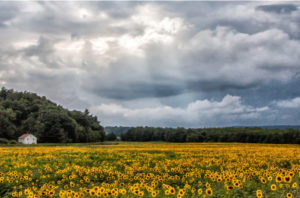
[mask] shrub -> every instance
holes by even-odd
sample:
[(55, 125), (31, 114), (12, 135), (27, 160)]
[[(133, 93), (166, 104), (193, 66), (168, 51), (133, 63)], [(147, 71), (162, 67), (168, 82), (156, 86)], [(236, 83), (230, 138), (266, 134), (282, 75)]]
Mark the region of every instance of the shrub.
[(10, 141), (4, 138), (0, 138), (0, 144), (8, 144), (9, 142)]
[(9, 144), (16, 144), (19, 143), (15, 140), (11, 140), (10, 139)]

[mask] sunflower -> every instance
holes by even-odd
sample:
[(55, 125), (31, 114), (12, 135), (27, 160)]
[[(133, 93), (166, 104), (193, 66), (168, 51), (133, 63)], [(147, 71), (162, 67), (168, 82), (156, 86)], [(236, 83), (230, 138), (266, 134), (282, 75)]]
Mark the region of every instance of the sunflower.
[(170, 193), (170, 191), (169, 190), (165, 190), (165, 195), (169, 195)]
[(274, 184), (271, 185), (271, 190), (274, 191), (277, 189), (277, 186)]
[(18, 197), (18, 193), (17, 192), (13, 192), (12, 195), (14, 197)]
[(143, 197), (144, 196), (144, 192), (142, 191), (141, 190), (138, 194), (139, 197)]
[(236, 181), (234, 184), (235, 187), (238, 187), (239, 185), (238, 181), (237, 183)]
[(267, 182), (264, 178), (261, 178), (261, 182), (264, 184)]
[(277, 175), (276, 177), (276, 181), (277, 183), (281, 183), (282, 181), (282, 179), (281, 175)]
[(103, 187), (102, 187), (98, 190), (102, 193), (106, 192), (105, 191), (105, 188)]
[(183, 195), (184, 194), (184, 190), (182, 189), (181, 188), (178, 192), (178, 194)]
[(285, 175), (284, 180), (286, 183), (291, 183), (292, 179), (292, 177), (290, 176), (286, 176)]
[(287, 193), (286, 197), (288, 198), (292, 198), (294, 196), (290, 193)]
[(124, 195), (126, 194), (126, 189), (121, 189), (120, 192), (123, 196)]
[(232, 191), (234, 189), (233, 186), (229, 185), (228, 187), (227, 185), (227, 190), (230, 191)]
[(201, 188), (199, 188), (197, 192), (198, 192), (198, 193), (200, 196), (203, 192)]
[(96, 192), (94, 190), (90, 190), (89, 192), (90, 196), (95, 196)]
[(98, 196), (98, 197), (102, 195), (103, 194), (99, 191), (96, 191), (96, 196)]
[(154, 190), (151, 194), (152, 197), (156, 197), (157, 195), (155, 191)]
[(263, 196), (263, 194), (261, 190), (257, 190), (256, 192), (257, 198), (262, 198)]
[(175, 190), (176, 189), (172, 188), (168, 191), (170, 191), (170, 194), (174, 195), (175, 194)]
[(213, 194), (213, 192), (211, 188), (207, 188), (209, 189), (206, 189), (206, 193), (208, 196), (212, 196)]
[(272, 181), (273, 180), (272, 176), (269, 176), (268, 179), (268, 181)]
[(193, 187), (191, 191), (193, 194), (196, 190), (196, 188)]
[(295, 181), (292, 185), (292, 188), (298, 188), (298, 185)]
[(49, 192), (49, 196), (51, 196), (55, 194), (55, 192), (56, 191), (52, 190), (50, 191)]
[(208, 182), (205, 184), (206, 188), (210, 188), (210, 184)]
[(59, 192), (59, 197), (63, 197), (64, 196), (64, 192), (62, 191)]

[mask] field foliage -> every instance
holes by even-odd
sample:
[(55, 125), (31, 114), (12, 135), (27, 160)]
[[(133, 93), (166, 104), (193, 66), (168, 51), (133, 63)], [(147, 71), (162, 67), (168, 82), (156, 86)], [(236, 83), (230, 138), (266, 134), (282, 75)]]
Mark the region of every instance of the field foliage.
[(300, 163), (300, 147), (295, 145), (256, 144), (222, 143), (123, 143), (116, 145), (66, 146), (18, 147), (0, 147), (0, 197), (271, 197), (300, 197), (299, 185)]

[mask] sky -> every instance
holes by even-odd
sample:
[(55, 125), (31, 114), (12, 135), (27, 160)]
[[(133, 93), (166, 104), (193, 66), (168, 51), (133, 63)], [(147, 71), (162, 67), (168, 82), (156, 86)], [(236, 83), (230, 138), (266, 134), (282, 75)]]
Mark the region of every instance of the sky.
[(300, 123), (300, 3), (271, 1), (260, 2), (119, 2), (6, 2), (0, 1), (0, 86), (20, 91), (30, 91), (46, 97), (67, 108), (81, 110), (87, 109), (100, 120), (102, 125), (109, 126), (212, 127), (243, 125), (296, 125)]

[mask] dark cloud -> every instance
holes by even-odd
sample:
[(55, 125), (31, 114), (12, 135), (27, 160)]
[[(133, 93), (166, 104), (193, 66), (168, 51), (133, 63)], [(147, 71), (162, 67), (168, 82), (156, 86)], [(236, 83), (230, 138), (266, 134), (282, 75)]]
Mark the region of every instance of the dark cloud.
[(53, 46), (53, 42), (50, 40), (44, 37), (40, 37), (38, 41), (37, 45), (34, 45), (29, 47), (24, 50), (26, 56), (42, 56), (40, 57), (47, 55), (45, 54), (50, 54), (54, 52)]
[(137, 5), (141, 5), (144, 3), (140, 2), (121, 1), (117, 1), (115, 2), (91, 2), (89, 6), (89, 8), (90, 8), (96, 12), (97, 12), (100, 10), (105, 10), (106, 13), (112, 18), (117, 19), (121, 19), (128, 18), (132, 13), (134, 9)]
[(279, 14), (290, 14), (292, 12), (297, 10), (299, 8), (296, 5), (292, 4), (276, 4), (272, 5), (262, 5), (255, 7), (259, 10), (263, 10), (262, 11), (274, 13)]
[(8, 24), (6, 23), (8, 22), (14, 18), (18, 13), (19, 9), (16, 7), (7, 2), (0, 2), (0, 28), (6, 27), (10, 25)]
[(117, 83), (111, 87), (106, 87), (105, 85), (101, 85), (97, 88), (96, 88), (92, 91), (100, 96), (114, 99), (125, 100), (141, 98), (154, 97), (165, 97), (177, 95), (181, 94), (182, 89), (180, 89), (176, 86), (159, 84), (153, 83), (149, 84), (145, 83), (137, 84), (135, 83), (131, 85), (125, 82), (123, 84), (121, 83)]
[(196, 91), (213, 92), (218, 92), (222, 91), (224, 92), (232, 90), (240, 90), (252, 88), (257, 86), (261, 83), (257, 82), (255, 82), (243, 84), (241, 83), (239, 84), (233, 81), (233, 79), (231, 83), (229, 80), (225, 79), (218, 79), (220, 80), (212, 81), (201, 81), (201, 80), (194, 82), (189, 82), (187, 88), (192, 91)]

